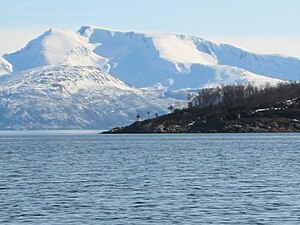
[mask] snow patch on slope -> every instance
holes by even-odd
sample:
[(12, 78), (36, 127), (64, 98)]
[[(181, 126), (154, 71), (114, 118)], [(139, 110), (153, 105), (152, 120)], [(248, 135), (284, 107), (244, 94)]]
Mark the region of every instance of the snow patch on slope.
[[(191, 64), (213, 65), (217, 65), (217, 59), (204, 52), (199, 51), (196, 46), (191, 39), (187, 36), (181, 36), (177, 34), (171, 34), (165, 33), (167, 34), (155, 33), (149, 33), (145, 35), (153, 39), (154, 44), (156, 48), (160, 53), (160, 57), (172, 62), (177, 65), (183, 65), (187, 70)], [(176, 68), (181, 71), (178, 67)]]
[(5, 74), (9, 73), (13, 71), (12, 65), (7, 61), (5, 59), (1, 57), (0, 58), (0, 76), (4, 74)]

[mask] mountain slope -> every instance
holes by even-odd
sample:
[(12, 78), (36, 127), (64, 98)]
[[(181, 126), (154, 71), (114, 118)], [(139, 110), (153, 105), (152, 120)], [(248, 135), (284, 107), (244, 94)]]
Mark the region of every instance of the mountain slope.
[(222, 65), (230, 65), (245, 69), (256, 74), (259, 74), (270, 77), (287, 80), (300, 80), (300, 59), (293, 57), (286, 56), (280, 55), (276, 55), (256, 54), (248, 52), (230, 45), (224, 44), (219, 44), (218, 48), (213, 48), (212, 53), (215, 54), (218, 59), (218, 63)]
[(4, 59), (5, 58), (0, 57), (0, 76), (4, 74), (12, 72), (13, 68), (12, 70), (12, 65)]
[(150, 111), (152, 116), (156, 113), (161, 114), (166, 113), (166, 108), (175, 101), (171, 99), (164, 99), (154, 92), (143, 90), (130, 86), (95, 67), (73, 66), (65, 66), (48, 66), (36, 68), (31, 70), (0, 77), (0, 129), (104, 129), (126, 124), (135, 120), (135, 116), (139, 113), (144, 118), (149, 117), (146, 112)]

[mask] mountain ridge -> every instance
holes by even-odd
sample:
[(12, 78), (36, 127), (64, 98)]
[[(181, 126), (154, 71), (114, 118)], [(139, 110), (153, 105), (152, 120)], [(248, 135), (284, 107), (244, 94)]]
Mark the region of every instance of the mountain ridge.
[[(238, 67), (258, 75), (263, 75), (278, 79), (291, 80), (299, 79), (300, 61), (298, 58), (285, 56), (260, 54), (251, 53), (227, 44), (221, 44), (208, 41), (198, 36), (174, 33), (168, 33), (132, 32), (134, 31), (128, 32), (105, 30), (105, 28), (98, 28), (85, 26), (79, 29), (79, 33), (89, 38), (90, 42), (95, 43), (102, 43), (99, 47), (95, 49), (95, 52), (99, 54), (106, 54), (105, 56), (109, 58), (115, 58), (114, 54), (108, 52), (112, 47), (117, 48), (111, 44), (107, 50), (104, 46), (106, 42), (117, 42), (122, 38), (122, 46), (130, 44), (130, 40), (134, 39), (142, 43), (146, 43), (147, 47), (144, 48), (145, 51), (153, 46), (159, 51), (151, 53), (155, 58), (155, 54), (164, 59), (169, 63), (173, 60), (167, 57), (171, 55), (176, 58), (176, 54), (167, 54), (171, 52), (180, 52), (180, 46), (189, 46), (183, 49), (189, 52), (196, 50), (209, 57), (214, 57), (207, 61), (210, 62), (199, 63), (195, 63), (195, 54), (191, 54), (190, 61), (186, 61), (182, 60), (182, 55), (179, 54), (179, 58), (174, 60), (172, 65), (169, 65), (169, 69), (167, 69), (166, 74), (173, 70), (174, 75), (176, 76), (176, 72), (181, 74), (188, 73), (200, 73), (203, 71), (190, 71), (190, 67), (194, 65), (200, 65), (204, 66), (211, 65), (218, 66), (216, 65)], [(111, 73), (116, 75), (123, 74), (119, 71), (112, 68)], [(126, 80), (127, 78), (122, 75), (121, 79)], [(176, 45), (172, 45), (172, 40), (176, 42)], [(157, 66), (157, 63), (152, 63), (156, 66)], [(208, 74), (212, 77), (213, 77), (213, 74)], [(152, 61), (156, 60), (152, 57)], [(161, 39), (168, 39), (162, 41)]]
[(191, 88), (195, 89), (222, 84), (251, 82), (255, 84), (260, 85), (266, 82), (276, 83), (282, 80), (300, 80), (300, 60), (293, 57), (250, 53), (230, 45), (211, 42), (194, 35), (171, 33), (122, 31), (94, 26), (83, 26), (76, 32), (51, 29), (30, 42), (22, 49), (14, 53), (4, 55), (5, 59), (13, 65), (14, 71), (18, 71), (46, 65), (58, 65), (62, 64), (72, 65), (97, 66), (124, 81), (139, 87), (153, 86), (159, 83), (171, 90)]

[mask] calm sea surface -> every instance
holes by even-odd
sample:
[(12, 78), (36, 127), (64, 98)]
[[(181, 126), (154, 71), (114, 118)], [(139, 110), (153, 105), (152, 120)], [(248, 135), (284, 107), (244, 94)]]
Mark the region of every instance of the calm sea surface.
[(204, 134), (182, 135), (98, 135), (94, 133), (51, 133), (1, 132), (0, 137), (0, 224), (204, 224), (300, 224), (300, 134)]

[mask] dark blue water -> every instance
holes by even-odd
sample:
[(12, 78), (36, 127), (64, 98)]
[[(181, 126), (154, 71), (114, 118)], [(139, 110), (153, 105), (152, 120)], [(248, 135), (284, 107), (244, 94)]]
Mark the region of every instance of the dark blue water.
[(300, 224), (300, 134), (252, 134), (170, 135), (119, 135), (107, 136), (92, 134), (79, 135), (75, 134), (44, 135), (2, 134), (0, 138), (0, 224)]

